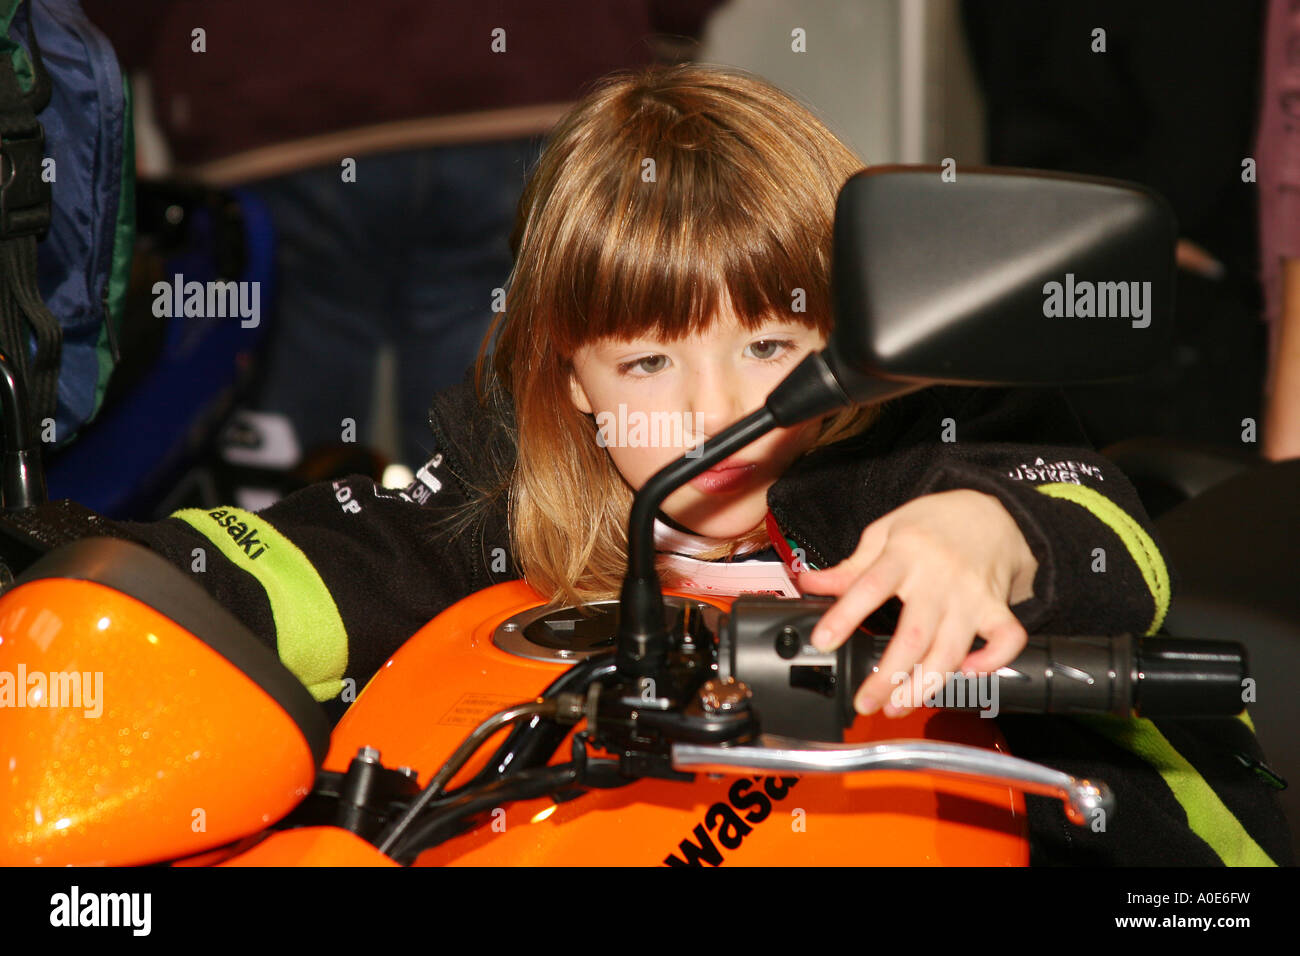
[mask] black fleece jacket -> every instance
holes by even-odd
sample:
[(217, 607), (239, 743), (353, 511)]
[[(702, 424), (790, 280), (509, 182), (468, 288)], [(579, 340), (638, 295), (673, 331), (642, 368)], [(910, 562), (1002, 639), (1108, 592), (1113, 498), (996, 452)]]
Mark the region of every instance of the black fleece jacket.
[[(335, 716), (403, 641), (449, 605), (491, 584), (521, 577), (512, 555), (504, 508), (492, 508), (469, 527), (451, 531), (446, 519), (512, 462), (511, 413), (504, 403), (481, 407), (467, 381), (436, 396), (429, 416), (437, 451), (405, 491), (385, 490), (360, 475), (303, 489), (254, 515), (234, 508), (192, 509), (154, 523), (114, 522), (114, 531), (148, 545), (197, 577), (220, 601), (271, 646)], [(1153, 529), (1131, 484), (1113, 464), (1092, 450), (1061, 391), (933, 387), (886, 403), (878, 422), (860, 436), (807, 454), (769, 489), (769, 507), (784, 536), (818, 569), (848, 558), (867, 524), (921, 494), (968, 487), (996, 496), (1013, 516), (1039, 563), (1032, 598), (1011, 609), (1030, 631), (1063, 634), (1156, 633), (1164, 618), (1172, 587)], [(1118, 808), (1102, 831), (1068, 824), (1058, 801), (1027, 797), (1034, 864), (1209, 865), (1291, 863), (1286, 824), (1271, 792), (1250, 765), (1263, 759), (1246, 718), (1160, 721), (1001, 715), (997, 720), (1014, 754), (1112, 785)], [(899, 607), (895, 598), (870, 623), (889, 628)]]

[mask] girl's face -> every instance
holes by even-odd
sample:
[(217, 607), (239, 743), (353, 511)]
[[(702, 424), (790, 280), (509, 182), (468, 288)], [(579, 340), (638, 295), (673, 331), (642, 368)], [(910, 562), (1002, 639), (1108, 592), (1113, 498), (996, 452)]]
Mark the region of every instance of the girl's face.
[[(572, 357), (571, 398), (581, 413), (596, 415), (599, 439), (630, 488), (638, 491), (654, 473), (762, 405), (768, 394), (808, 352), (823, 348), (826, 339), (818, 330), (776, 318), (755, 331), (744, 330), (727, 304), (704, 333), (669, 343), (660, 339), (602, 340), (583, 347)], [(674, 492), (666, 499), (662, 510), (683, 526), (708, 537), (735, 538), (758, 526), (767, 512), (766, 490), (816, 439), (821, 421), (816, 419), (798, 426), (773, 430), (722, 463)]]

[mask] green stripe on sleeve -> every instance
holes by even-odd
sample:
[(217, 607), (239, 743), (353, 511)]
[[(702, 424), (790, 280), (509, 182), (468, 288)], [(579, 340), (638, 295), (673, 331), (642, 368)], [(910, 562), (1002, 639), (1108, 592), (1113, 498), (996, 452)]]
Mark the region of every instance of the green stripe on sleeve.
[(1078, 716), (1077, 719), (1117, 745), (1141, 757), (1160, 774), (1185, 812), (1190, 829), (1208, 844), (1227, 866), (1276, 866), (1195, 768), (1177, 750), (1149, 719), (1100, 716)]
[(348, 637), (334, 600), (311, 562), (296, 545), (259, 516), (238, 508), (225, 506), (208, 511), (196, 508), (179, 510), (170, 516), (186, 521), (213, 543), (233, 563), (254, 577), (266, 591), (276, 629), (278, 654), (282, 663), (302, 682), (317, 701), (327, 701), (341, 693), (347, 663)]
[(1071, 501), (1086, 509), (1115, 532), (1134, 559), (1152, 595), (1155, 608), (1153, 620), (1145, 632), (1147, 636), (1154, 635), (1163, 623), (1169, 607), (1171, 586), (1168, 570), (1159, 549), (1141, 524), (1107, 497), (1090, 488), (1065, 482), (1039, 485), (1035, 489), (1048, 496)]
[[(1077, 719), (1118, 746), (1137, 755), (1159, 773), (1186, 814), (1190, 829), (1206, 842), (1228, 866), (1276, 866), (1204, 778), (1149, 719), (1080, 715)], [(1168, 569), (1157, 546), (1141, 524), (1099, 491), (1079, 485), (1062, 482), (1036, 486), (1039, 492), (1081, 505), (1114, 531), (1131, 554), (1152, 595), (1156, 613), (1145, 635), (1155, 635), (1164, 621), (1171, 597)], [(1253, 732), (1253, 723), (1245, 710), (1237, 717)]]

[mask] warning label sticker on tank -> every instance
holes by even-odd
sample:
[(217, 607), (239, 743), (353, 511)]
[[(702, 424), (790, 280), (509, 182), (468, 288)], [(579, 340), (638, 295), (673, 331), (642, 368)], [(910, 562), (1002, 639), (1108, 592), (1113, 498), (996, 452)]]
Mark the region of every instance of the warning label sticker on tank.
[(477, 693), (468, 693), (461, 696), (439, 722), (440, 725), (461, 726), (476, 726), (481, 723), (488, 717), (519, 702), (517, 697), (493, 694)]

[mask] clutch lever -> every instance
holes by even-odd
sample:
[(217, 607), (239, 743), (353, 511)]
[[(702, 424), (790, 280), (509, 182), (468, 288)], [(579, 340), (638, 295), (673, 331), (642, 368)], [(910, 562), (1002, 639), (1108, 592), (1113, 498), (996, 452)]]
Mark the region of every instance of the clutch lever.
[(671, 746), (672, 767), (678, 771), (733, 774), (785, 772), (796, 773), (840, 773), (875, 770), (921, 771), (964, 780), (1006, 786), (1062, 800), (1067, 817), (1075, 824), (1083, 827), (1101, 811), (1104, 819), (1114, 813), (1115, 803), (1111, 791), (1104, 782), (1081, 779), (1030, 761), (970, 745), (906, 739), (865, 743), (837, 743), (812, 741), (762, 734), (757, 745), (720, 746), (678, 743)]

